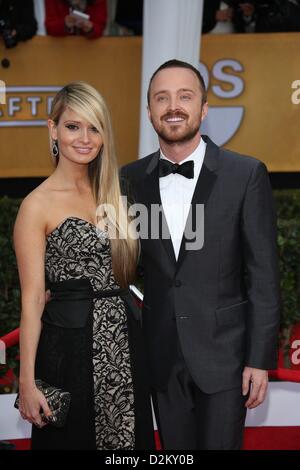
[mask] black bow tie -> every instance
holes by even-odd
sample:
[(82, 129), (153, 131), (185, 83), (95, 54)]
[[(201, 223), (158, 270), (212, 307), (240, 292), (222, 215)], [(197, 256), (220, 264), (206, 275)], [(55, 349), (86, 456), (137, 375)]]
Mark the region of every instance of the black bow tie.
[(173, 163), (168, 160), (164, 159), (160, 159), (159, 162), (159, 177), (164, 177), (168, 175), (173, 173), (173, 174), (177, 173), (189, 179), (195, 178), (194, 177), (194, 161), (189, 161), (182, 164)]

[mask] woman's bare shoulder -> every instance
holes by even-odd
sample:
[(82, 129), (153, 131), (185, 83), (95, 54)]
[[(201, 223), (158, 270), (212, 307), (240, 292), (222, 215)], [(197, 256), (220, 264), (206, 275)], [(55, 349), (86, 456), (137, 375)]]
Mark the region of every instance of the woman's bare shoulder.
[(32, 218), (38, 217), (44, 219), (43, 215), (47, 216), (46, 215), (50, 207), (51, 195), (52, 197), (51, 185), (48, 181), (48, 178), (38, 186), (24, 198), (20, 206), (18, 217), (34, 217)]

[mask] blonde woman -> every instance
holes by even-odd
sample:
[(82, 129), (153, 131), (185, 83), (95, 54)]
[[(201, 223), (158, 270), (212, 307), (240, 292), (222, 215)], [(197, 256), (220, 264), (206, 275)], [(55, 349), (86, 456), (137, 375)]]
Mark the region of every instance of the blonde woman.
[[(48, 123), (52, 153), (56, 168), (51, 176), (24, 199), (18, 214), (14, 231), (14, 238), (22, 295), (22, 308), (20, 342), (21, 361), (20, 366), (20, 414), (33, 424), (32, 449), (140, 449), (153, 448), (153, 430), (140, 325), (127, 287), (134, 276), (138, 255), (138, 242), (129, 229), (126, 206), (120, 198), (118, 171), (108, 110), (100, 94), (91, 86), (83, 82), (74, 82), (64, 87), (55, 97)], [(44, 395), (36, 386), (35, 378), (71, 393), (71, 403), (65, 426), (59, 429), (41, 418), (43, 414), (50, 418), (51, 413)], [(45, 304), (45, 289), (51, 290), (51, 300)], [(99, 207), (105, 207), (102, 218), (97, 217)]]

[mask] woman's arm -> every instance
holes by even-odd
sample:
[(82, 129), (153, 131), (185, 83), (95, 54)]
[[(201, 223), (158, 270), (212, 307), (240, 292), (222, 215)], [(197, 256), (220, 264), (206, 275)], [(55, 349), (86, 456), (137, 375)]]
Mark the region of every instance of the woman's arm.
[(20, 413), (27, 420), (38, 425), (42, 425), (40, 414), (41, 407), (46, 415), (51, 414), (44, 396), (35, 386), (35, 361), (37, 348), (41, 331), (41, 318), (45, 303), (45, 276), (44, 272), (45, 246), (45, 227), (44, 206), (39, 195), (31, 194), (22, 202), (16, 221), (14, 229), (14, 243), (18, 267), (21, 289), (22, 308), (20, 330)]

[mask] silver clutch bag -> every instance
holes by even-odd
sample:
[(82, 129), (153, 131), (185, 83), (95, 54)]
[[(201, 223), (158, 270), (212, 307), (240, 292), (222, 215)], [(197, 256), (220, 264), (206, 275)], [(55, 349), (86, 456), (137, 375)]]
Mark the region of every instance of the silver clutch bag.
[[(47, 401), (49, 407), (52, 413), (52, 414), (48, 419), (42, 412), (42, 417), (43, 421), (47, 422), (58, 428), (62, 428), (65, 424), (70, 405), (71, 399), (71, 394), (60, 389), (49, 385), (41, 380), (34, 380), (37, 387), (44, 395)], [(19, 395), (18, 395), (15, 402), (14, 407), (18, 409), (19, 407)]]

